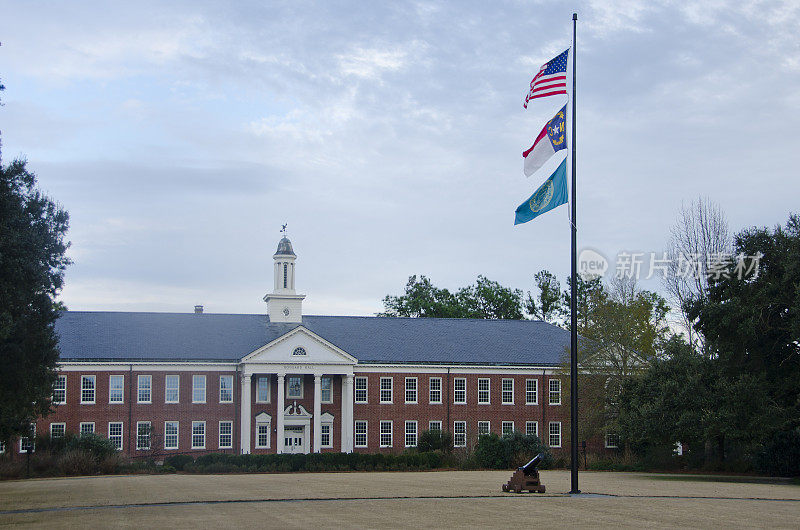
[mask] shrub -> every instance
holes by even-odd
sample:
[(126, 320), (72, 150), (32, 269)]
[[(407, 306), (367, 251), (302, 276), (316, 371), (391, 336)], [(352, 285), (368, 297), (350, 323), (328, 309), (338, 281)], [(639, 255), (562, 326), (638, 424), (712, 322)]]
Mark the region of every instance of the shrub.
[(451, 433), (444, 431), (444, 432), (436, 430), (424, 430), (420, 435), (418, 442), (417, 449), (419, 452), (442, 451), (448, 453), (452, 451), (453, 447), (453, 436)]
[(522, 466), (535, 456), (541, 453), (544, 455), (539, 467), (544, 468), (552, 467), (553, 459), (548, 447), (544, 445), (537, 436), (527, 436), (515, 431), (514, 433), (501, 437), (494, 433), (480, 436), (474, 452), (474, 460), (478, 467), (493, 469), (505, 469)]
[(117, 454), (117, 450), (113, 442), (102, 436), (92, 433), (72, 437), (67, 441), (65, 451), (79, 450), (84, 451), (98, 462), (112, 455)]
[(774, 432), (755, 457), (753, 462), (760, 472), (772, 475), (791, 477), (800, 476), (800, 429), (795, 429)]
[(97, 471), (98, 463), (92, 454), (84, 450), (78, 449), (72, 449), (64, 451), (58, 458), (57, 463), (58, 468), (64, 475), (88, 475), (93, 474)]
[(186, 465), (194, 462), (194, 458), (192, 456), (184, 454), (177, 454), (165, 458), (164, 464), (173, 467), (175, 470), (182, 471)]

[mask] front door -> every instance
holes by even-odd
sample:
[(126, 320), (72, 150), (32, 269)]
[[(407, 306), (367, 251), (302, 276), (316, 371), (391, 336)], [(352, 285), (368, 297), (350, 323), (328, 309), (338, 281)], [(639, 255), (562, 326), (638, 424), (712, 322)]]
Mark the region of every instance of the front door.
[(287, 426), (285, 428), (284, 443), (284, 453), (304, 453), (304, 427)]

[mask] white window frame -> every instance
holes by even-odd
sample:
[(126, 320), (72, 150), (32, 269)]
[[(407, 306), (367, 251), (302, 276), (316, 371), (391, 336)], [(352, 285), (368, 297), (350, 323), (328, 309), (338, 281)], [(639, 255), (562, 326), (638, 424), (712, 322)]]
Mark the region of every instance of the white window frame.
[[(381, 377), (379, 381), (379, 400), (380, 404), (393, 404), (393, 377)], [(384, 392), (388, 392), (389, 398), (388, 400), (384, 399)], [(384, 383), (388, 381), (388, 387), (384, 389)]]
[[(323, 422), (320, 424), (321, 430), (321, 448), (333, 448), (333, 422)], [(325, 442), (325, 438), (326, 434), (328, 437), (328, 443)], [(325, 431), (327, 427), (328, 432)]]
[[(405, 428), (404, 437), (404, 443), (406, 448), (416, 447), (418, 443), (418, 424), (416, 420), (406, 420), (404, 423)], [(413, 426), (413, 431), (409, 430), (409, 426)], [(410, 443), (410, 438), (412, 443)]]
[[(152, 375), (143, 374), (145, 375), (137, 375), (137, 403), (144, 404), (148, 404), (152, 403)], [(143, 399), (143, 392), (146, 391), (146, 399)], [(146, 388), (142, 383), (146, 381), (147, 383)], [(138, 434), (138, 427), (137, 432)]]
[[(301, 375), (287, 375), (286, 378), (285, 391), (285, 395), (286, 399), (303, 399), (304, 393), (304, 377)], [(299, 395), (294, 395), (290, 393), (292, 386), (289, 382), (293, 379), (299, 379)]]
[[(256, 403), (271, 403), (271, 378), (268, 376), (260, 376), (256, 378)], [(263, 389), (267, 399), (262, 399), (261, 391)], [(264, 381), (264, 384), (262, 388), (262, 381)]]
[[(179, 403), (180, 399), (180, 374), (165, 374), (165, 404), (172, 404)], [(174, 387), (169, 384), (170, 378), (175, 378), (172, 380), (176, 383)], [(170, 392), (174, 391), (174, 399), (170, 399)]]
[[(356, 420), (354, 423), (354, 446), (359, 448), (363, 448), (368, 446), (368, 420)], [(359, 443), (359, 435), (363, 435), (363, 444)], [(363, 433), (359, 433), (359, 427), (363, 424)]]
[[(152, 425), (150, 421), (138, 421), (136, 425), (136, 451), (146, 451), (151, 449), (152, 441)], [(147, 446), (140, 446), (140, 439), (143, 435), (140, 434), (140, 428), (146, 425), (148, 429), (147, 436)]]
[[(548, 399), (549, 405), (553, 406), (557, 406), (561, 405), (561, 379), (549, 379), (548, 382)], [(554, 383), (558, 390), (553, 390)], [(554, 401), (554, 395), (556, 399)]]
[[(206, 375), (202, 374), (192, 374), (192, 403), (197, 403), (202, 404), (207, 402), (207, 379)], [(202, 399), (198, 399), (199, 397), (198, 395), (200, 390), (202, 390)], [(202, 381), (202, 386), (197, 383)]]
[[(221, 375), (219, 378), (219, 403), (234, 403), (234, 396), (233, 375)], [(223, 399), (223, 381), (229, 382), (229, 387), (230, 399)]]
[[(179, 447), (179, 421), (164, 421), (164, 450), (177, 450)], [(174, 424), (175, 428), (174, 434), (169, 434), (167, 426), (170, 424)], [(168, 437), (173, 436), (175, 441), (174, 445), (168, 445)]]
[[(321, 393), (321, 403), (326, 404), (332, 404), (334, 400), (333, 383), (333, 378), (330, 376), (323, 376), (320, 381)], [(325, 392), (326, 392), (325, 386), (326, 380), (329, 386), (328, 390), (329, 394), (326, 400)]]
[(501, 421), (501, 436), (511, 435), (514, 433), (515, 427), (514, 421)]
[[(491, 422), (482, 420), (477, 422), (478, 426), (478, 436), (485, 435), (487, 435), (491, 433)], [(481, 432), (482, 430), (481, 428), (483, 424), (484, 425), (486, 426), (486, 432)]]
[[(538, 405), (538, 379), (526, 379), (526, 405)], [(533, 400), (529, 399), (532, 393)], [(533, 386), (532, 391), (529, 387)]]
[[(478, 399), (477, 403), (480, 405), (491, 405), (491, 378), (478, 378), (477, 383)], [(485, 388), (480, 387), (483, 384), (485, 384)]]
[[(379, 446), (382, 448), (389, 447), (393, 447), (393, 421), (389, 420), (380, 420), (379, 425)], [(384, 440), (384, 436), (388, 436), (388, 445)], [(388, 425), (388, 432), (383, 428)]]
[[(191, 440), (191, 449), (206, 449), (206, 421), (192, 421)], [(202, 436), (202, 446), (195, 443), (196, 437)], [(196, 433), (195, 431), (197, 427), (202, 427), (202, 433)]]
[[(85, 434), (95, 434), (95, 422), (91, 421), (93, 422), (80, 422), (79, 425), (79, 435), (81, 436)], [(84, 432), (84, 427), (86, 427), (88, 432)]]
[[(66, 404), (67, 392), (67, 375), (57, 375), (56, 382), (54, 385), (52, 403), (55, 404)], [(61, 400), (56, 400), (56, 392), (63, 392), (63, 396)]]
[[(256, 425), (255, 436), (255, 448), (260, 449), (267, 449), (271, 447), (271, 419), (265, 420), (257, 421)], [(266, 436), (266, 444), (261, 444), (262, 436)]]
[(454, 421), (453, 428), (453, 441), (454, 447), (466, 447), (467, 443), (467, 432), (466, 421)]
[[(354, 378), (354, 403), (364, 404), (368, 403), (368, 378), (365, 376), (358, 376)], [(363, 382), (363, 388), (359, 388), (359, 384)], [(360, 399), (360, 393), (363, 392), (363, 399)]]
[[(123, 443), (124, 426), (123, 422), (108, 422), (108, 439), (114, 444), (118, 451), (122, 451)], [(119, 434), (112, 434), (112, 427), (119, 425)]]
[[(606, 433), (604, 442), (605, 448), (610, 449), (619, 449), (619, 435), (612, 433)], [(612, 442), (611, 439), (616, 439), (616, 442)]]
[(31, 422), (31, 436), (21, 437), (19, 441), (20, 453), (26, 453), (30, 452), (35, 453), (36, 449), (35, 445), (36, 431), (36, 424)]
[[(120, 374), (110, 374), (109, 377), (109, 404), (123, 404), (125, 391), (124, 375)], [(114, 381), (119, 381), (119, 388), (117, 389), (119, 392), (119, 399), (113, 399), (115, 390), (114, 385)]]
[[(218, 449), (233, 449), (233, 420), (220, 420), (218, 424)], [(229, 444), (223, 444), (223, 436), (227, 436), (229, 440)], [(223, 432), (223, 425), (227, 427), (228, 432)]]
[[(80, 404), (96, 404), (96, 375), (81, 375), (80, 400)], [(85, 398), (85, 392), (91, 392), (91, 400)], [(84, 383), (91, 381), (91, 388), (86, 388)]]
[[(549, 422), (548, 433), (548, 442), (549, 447), (556, 448), (560, 448), (562, 443), (562, 439), (561, 422), (560, 421), (556, 422)], [(557, 443), (553, 443), (554, 437), (556, 437)], [(554, 433), (554, 427), (556, 427), (557, 432)]]
[[(66, 423), (62, 422), (56, 422), (50, 424), (50, 438), (52, 439), (59, 438), (63, 438), (66, 433)], [(61, 427), (61, 432), (57, 437), (54, 432), (54, 427)]]
[[(429, 377), (429, 404), (442, 404), (442, 377)], [(437, 382), (438, 389), (434, 389), (434, 382)], [(438, 398), (434, 397), (438, 394)]]
[[(418, 377), (405, 377), (405, 404), (418, 404)], [(413, 388), (409, 388), (409, 384), (411, 381)], [(413, 397), (413, 400), (409, 399), (409, 397)], [(413, 396), (410, 396), (410, 393), (413, 393)]]
[[(506, 405), (514, 405), (514, 378), (503, 378), (501, 381), (501, 404)], [(510, 390), (505, 388), (507, 383), (510, 383)], [(510, 395), (510, 400), (505, 399)]]
[[(467, 397), (466, 378), (454, 378), (453, 383), (453, 404), (467, 404)], [(463, 393), (463, 400), (458, 400), (459, 392)], [(458, 389), (459, 384), (464, 387), (462, 389)]]
[[(431, 431), (438, 431), (440, 434), (442, 431), (442, 421), (440, 420), (431, 420), (429, 421), (428, 430)], [(439, 427), (434, 427), (435, 423)]]
[[(526, 436), (534, 436), (538, 437), (538, 421), (526, 421), (526, 423), (525, 432)], [(530, 434), (530, 426), (533, 425), (533, 434)]]

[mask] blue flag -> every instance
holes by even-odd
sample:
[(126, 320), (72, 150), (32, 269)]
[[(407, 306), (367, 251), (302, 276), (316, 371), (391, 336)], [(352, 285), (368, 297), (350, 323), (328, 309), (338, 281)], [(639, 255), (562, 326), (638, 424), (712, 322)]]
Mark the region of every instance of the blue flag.
[(536, 191), (533, 195), (516, 209), (515, 224), (521, 224), (532, 220), (542, 214), (562, 204), (567, 203), (568, 199), (566, 172), (566, 157), (556, 170)]

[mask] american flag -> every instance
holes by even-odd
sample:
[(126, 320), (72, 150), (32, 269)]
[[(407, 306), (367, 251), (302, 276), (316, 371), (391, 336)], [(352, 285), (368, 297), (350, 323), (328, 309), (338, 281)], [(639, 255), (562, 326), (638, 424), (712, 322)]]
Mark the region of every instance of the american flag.
[(530, 90), (525, 99), (524, 108), (526, 108), (529, 101), (533, 99), (560, 94), (566, 94), (566, 77), (567, 63), (569, 48), (558, 56), (544, 64), (530, 83)]

